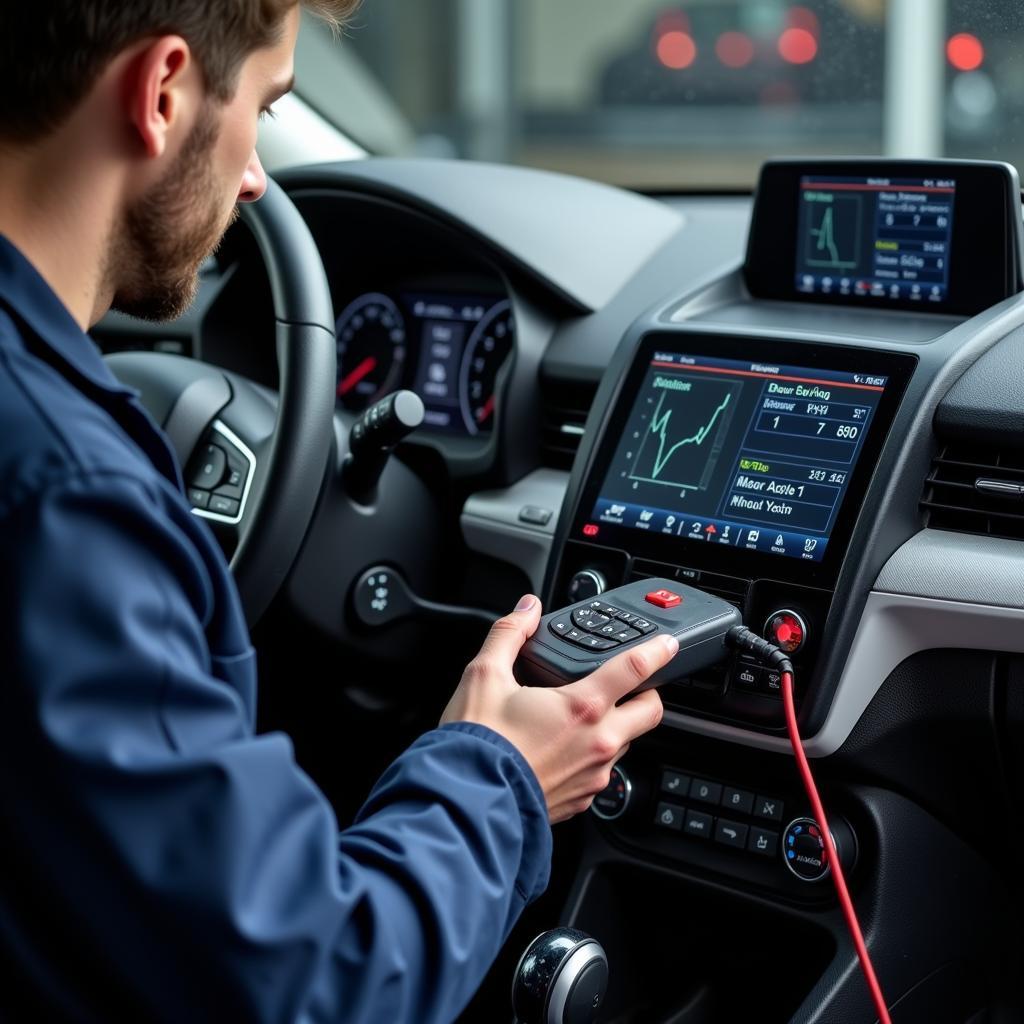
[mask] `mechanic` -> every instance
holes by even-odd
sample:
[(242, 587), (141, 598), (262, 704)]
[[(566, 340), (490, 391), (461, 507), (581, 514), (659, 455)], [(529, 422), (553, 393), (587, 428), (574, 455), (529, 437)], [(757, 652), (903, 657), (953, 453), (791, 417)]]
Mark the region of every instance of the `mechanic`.
[[(448, 1022), (467, 1004), (525, 905), (544, 890), (550, 868), (551, 825), (584, 810), (632, 739), (658, 724), (662, 706), (655, 690), (620, 705), (621, 698), (672, 657), (675, 641), (659, 637), (564, 690), (522, 689), (511, 674), (516, 653), (540, 620), (540, 601), (529, 595), (494, 627), (454, 693), (438, 728), (421, 737), (385, 772), (352, 826), (340, 832), (327, 800), (297, 766), (285, 735), (254, 735), (255, 659), (233, 580), (210, 530), (190, 510), (171, 448), (132, 390), (118, 384), (85, 332), (111, 307), (155, 320), (178, 316), (195, 294), (198, 268), (233, 219), (236, 202), (258, 201), (267, 183), (254, 149), (258, 117), (291, 86), (299, 0), (8, 0), (0, 18), (0, 372), (0, 542), (2, 605), (0, 916), (0, 1016), (5, 1020), (323, 1021)], [(356, 0), (303, 0), (304, 5), (338, 26), (351, 15)]]

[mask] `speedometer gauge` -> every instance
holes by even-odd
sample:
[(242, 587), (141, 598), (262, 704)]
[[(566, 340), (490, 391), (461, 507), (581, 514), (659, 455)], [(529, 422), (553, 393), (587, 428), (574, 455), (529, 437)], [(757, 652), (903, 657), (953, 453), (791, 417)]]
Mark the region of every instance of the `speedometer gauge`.
[(346, 409), (359, 412), (397, 388), (401, 381), (406, 352), (406, 331), (404, 319), (396, 304), (384, 294), (368, 293), (354, 300), (338, 318), (336, 330), (338, 364), (337, 397)]
[(510, 302), (504, 301), (492, 307), (479, 322), (467, 342), (460, 378), (460, 405), (467, 432), (471, 435), (490, 430), (493, 423), (496, 399), (495, 388), (497, 374), (512, 348), (514, 337), (514, 321)]

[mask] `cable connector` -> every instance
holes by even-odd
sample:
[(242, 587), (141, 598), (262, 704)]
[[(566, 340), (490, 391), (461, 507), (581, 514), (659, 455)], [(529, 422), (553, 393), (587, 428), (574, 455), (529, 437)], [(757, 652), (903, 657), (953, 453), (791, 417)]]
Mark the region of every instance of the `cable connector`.
[(786, 653), (745, 626), (735, 626), (726, 635), (726, 645), (744, 653), (751, 654), (763, 665), (780, 671), (793, 673), (793, 665)]

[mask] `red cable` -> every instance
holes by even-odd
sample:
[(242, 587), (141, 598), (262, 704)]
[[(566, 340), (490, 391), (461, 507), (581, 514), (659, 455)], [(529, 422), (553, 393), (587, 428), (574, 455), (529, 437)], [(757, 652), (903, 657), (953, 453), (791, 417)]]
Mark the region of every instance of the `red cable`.
[(791, 672), (782, 672), (782, 689), (787, 728), (804, 787), (813, 809), (813, 815), (821, 830), (827, 853), (834, 885), (847, 926), (854, 943), (859, 959), (880, 1024), (892, 1024), (884, 997), (868, 952), (835, 846), (822, 802), (804, 750), (797, 723), (794, 696), (794, 680)]

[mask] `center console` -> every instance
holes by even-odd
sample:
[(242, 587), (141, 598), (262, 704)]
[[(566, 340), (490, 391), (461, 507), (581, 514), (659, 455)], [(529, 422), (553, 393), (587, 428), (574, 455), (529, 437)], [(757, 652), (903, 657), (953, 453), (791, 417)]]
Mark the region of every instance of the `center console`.
[[(787, 651), (795, 664), (798, 703), (813, 703), (813, 726), (820, 727), (833, 695), (820, 682), (826, 636), (831, 688), (842, 665), (831, 620), (843, 571), (851, 575), (871, 544), (861, 517), (871, 494), (886, 482), (876, 479), (880, 460), (907, 389), (926, 350), (905, 328), (922, 322), (908, 313), (943, 314), (937, 334), (1021, 290), (1020, 199), (1016, 173), (1006, 165), (965, 162), (777, 161), (765, 166), (754, 206), (746, 262), (723, 317), (678, 315), (677, 310), (639, 322), (623, 340), (602, 385), (573, 479), (549, 582), (555, 607), (646, 577), (676, 579), (734, 603), (747, 625)], [(780, 676), (737, 656), (729, 663), (662, 687), (666, 708), (758, 733), (782, 733)], [(848, 578), (838, 604), (854, 597)]]
[[(637, 346), (578, 501), (556, 579), (556, 594), (575, 595), (596, 577), (607, 587), (653, 575), (679, 579), (734, 603), (750, 627), (766, 631), (792, 654), (801, 686), (811, 680), (836, 581), (869, 480), (916, 361), (912, 355), (850, 348), (654, 331), (644, 336)], [(781, 724), (779, 676), (736, 657), (733, 662), (663, 688), (665, 704), (726, 720), (772, 727)]]

